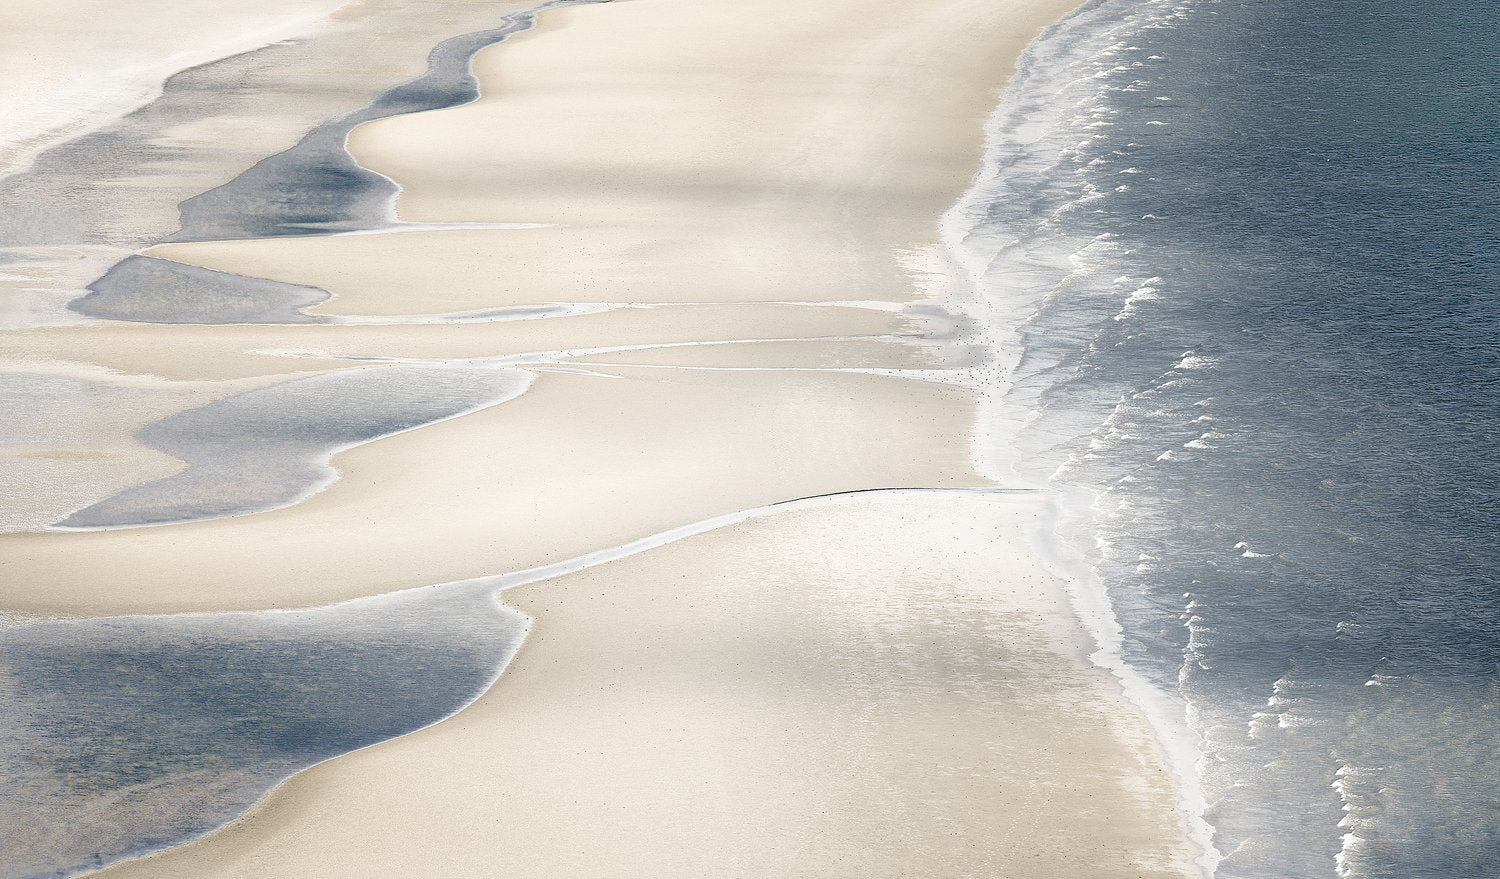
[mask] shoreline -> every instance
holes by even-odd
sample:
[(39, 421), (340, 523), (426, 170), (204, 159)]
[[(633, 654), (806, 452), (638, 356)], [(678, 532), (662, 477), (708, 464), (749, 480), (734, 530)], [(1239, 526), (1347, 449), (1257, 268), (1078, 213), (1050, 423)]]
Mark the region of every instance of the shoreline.
[[(601, 597), (615, 593), (595, 585), (568, 587), (570, 579), (599, 580), (624, 563), (660, 566), (663, 548), (692, 548), (696, 542), (748, 528), (770, 529), (784, 535), (775, 544), (785, 551), (784, 539), (794, 534), (803, 541), (829, 538), (890, 541), (867, 526), (894, 514), (912, 534), (907, 540), (919, 540), (987, 521), (984, 507), (1029, 507), (1035, 502), (1024, 497), (989, 494), (986, 500), (967, 490), (931, 493), (897, 489), (806, 499), (724, 517), (644, 541), (598, 554), (599, 559), (443, 587), (494, 589), (503, 606), (520, 610), (529, 619), (532, 633), (485, 693), (452, 715), (419, 730), (324, 761), (281, 783), (241, 818), (195, 841), (117, 864), (91, 875), (121, 877), (360, 875), (362, 857), (374, 856), (399, 875), (413, 875), (437, 858), (464, 875), (488, 860), (484, 842), (473, 833), (497, 820), (511, 831), (502, 844), (504, 855), (530, 867), (530, 875), (591, 876), (639, 875), (622, 864), (631, 858), (661, 854), (653, 843), (641, 851), (638, 842), (655, 838), (649, 831), (630, 838), (607, 834), (604, 840), (581, 827), (571, 833), (535, 824), (520, 830), (516, 825), (527, 820), (570, 824), (589, 814), (556, 801), (550, 809), (539, 809), (535, 800), (508, 790), (501, 796), (485, 796), (471, 790), (476, 780), (509, 788), (536, 770), (537, 758), (509, 752), (524, 742), (545, 747), (555, 743), (578, 756), (603, 742), (573, 723), (565, 725), (584, 740), (570, 744), (570, 736), (536, 738), (536, 721), (529, 718), (537, 708), (558, 703), (557, 685), (564, 684), (563, 699), (593, 712), (593, 696), (571, 695), (570, 674), (600, 668), (589, 662), (559, 680), (552, 671), (556, 662), (571, 660), (580, 643), (574, 638), (559, 638), (554, 631), (556, 611), (578, 600), (548, 595), (561, 589)], [(1169, 805), (1152, 799), (1171, 795), (1171, 786), (1145, 776), (1133, 778), (1116, 764), (1067, 797), (1033, 800), (1029, 808), (1064, 809), (1068, 831), (1057, 837), (997, 837), (1020, 847), (1013, 856), (1027, 857), (1028, 875), (1073, 875), (1072, 870), (1036, 869), (1034, 848), (1040, 844), (1047, 855), (1099, 876), (1184, 876), (1187, 853), (1168, 841), (1160, 849), (1140, 848), (1139, 829), (1121, 830), (1121, 815), (1112, 811), (1097, 812), (1099, 800), (1109, 801), (1099, 786), (1113, 776), (1126, 786), (1117, 794), (1140, 799), (1136, 807), (1150, 821), (1176, 822)], [(1027, 636), (1047, 657), (1028, 671), (1054, 683), (1028, 682), (1038, 695), (1059, 684), (1067, 694), (1088, 679), (1099, 703), (1053, 694), (1043, 711), (1106, 710), (1112, 677), (1086, 664), (1075, 624), (1043, 579), (1034, 586), (1036, 598), (1052, 607), (1050, 622)], [(1056, 771), (1054, 761), (1061, 761), (1072, 770), (1104, 771), (1093, 745), (1077, 743), (1054, 728), (1050, 716), (1043, 724), (1045, 763), (1032, 762), (1037, 754), (1013, 753), (1010, 760), (1019, 762), (986, 783), (1001, 782), (987, 796), (1000, 797), (1007, 814), (1016, 790), (1037, 789), (1035, 774)], [(1126, 714), (1101, 717), (1083, 725), (1085, 736), (1103, 733), (1112, 741), (1134, 741), (1134, 760), (1149, 759), (1150, 733)], [(804, 843), (796, 848), (795, 862), (786, 862), (774, 876), (869, 875), (844, 862), (817, 864), (817, 847)], [(710, 861), (694, 861), (700, 870), (714, 864), (718, 875), (767, 875), (759, 870), (744, 873), (736, 858), (715, 847), (703, 850)], [(1106, 848), (1102, 860), (1092, 861), (1086, 846), (1078, 846), (1074, 837), (1081, 830), (1111, 838), (1124, 848)], [(437, 813), (447, 814), (449, 818), (413, 837), (402, 832), (410, 822)], [(584, 850), (592, 844), (608, 846), (596, 852), (605, 862), (590, 862), (553, 845), (553, 840)], [(1009, 532), (1002, 552), (1013, 564), (1021, 562), (1021, 533)], [(1034, 722), (1020, 719), (1021, 706), (1006, 699), (1007, 741), (1013, 741), (1014, 725)], [(986, 797), (969, 793), (951, 805), (965, 812), (986, 803)], [(774, 833), (732, 841), (732, 845), (776, 846)], [(490, 814), (502, 810), (507, 818), (459, 819), (457, 810)], [(688, 807), (676, 802), (675, 783), (661, 791), (673, 811)], [(982, 530), (986, 545), (975, 561), (990, 556), (996, 534)], [(698, 872), (679, 872), (685, 865), (665, 869), (654, 860), (659, 875), (702, 875)], [(651, 619), (662, 620), (666, 607), (648, 603), (643, 609)], [(675, 722), (693, 726), (701, 721), (700, 706)], [(884, 551), (864, 554), (863, 566), (883, 564)], [(936, 510), (939, 532), (916, 526)], [(1018, 649), (1014, 622), (1007, 624), (1008, 651)], [(903, 764), (924, 759), (904, 749), (893, 756)], [(852, 511), (867, 523), (852, 529), (843, 521)], [(639, 587), (654, 579), (626, 573), (625, 580)], [(856, 555), (836, 550), (837, 565), (851, 564)], [(928, 860), (929, 875), (950, 875), (946, 868)], [(921, 566), (928, 576), (948, 577), (930, 562)], [(483, 768), (473, 763), (472, 749), (478, 746), (485, 755)], [(632, 812), (643, 807), (641, 789), (632, 792)], [(612, 742), (619, 737), (613, 725), (598, 730)], [(625, 639), (625, 643), (661, 644), (660, 638)], [(616, 616), (602, 613), (595, 624), (614, 625)], [(719, 547), (692, 553), (716, 558), (724, 549)], [(926, 552), (951, 553), (938, 539)], [(760, 607), (783, 610), (784, 603), (755, 601)], [(605, 791), (597, 776), (590, 776), (589, 789)], [(798, 517), (827, 520), (820, 526), (810, 527)], [(414, 763), (423, 767), (421, 781), (409, 773)], [(511, 731), (497, 741), (497, 723)], [(713, 833), (727, 826), (714, 815)], [(1065, 676), (1054, 664), (1074, 665)], [(430, 763), (426, 755), (442, 755), (442, 763)], [(708, 757), (722, 767), (717, 748)], [(965, 603), (965, 616), (981, 607)], [(986, 848), (973, 837), (967, 847)], [(455, 751), (454, 739), (470, 742)], [(391, 837), (404, 840), (397, 848), (389, 844)], [(826, 554), (829, 546), (824, 542), (815, 551)], [(275, 845), (274, 856), (263, 847), (268, 843)], [(677, 772), (663, 767), (669, 781)], [(836, 739), (823, 746), (844, 747)], [(634, 759), (654, 762), (653, 758), (637, 755)], [(1005, 511), (1001, 520), (1008, 520), (1015, 514)], [(1015, 589), (1022, 582), (1007, 578)], [(424, 807), (408, 800), (429, 801)], [(669, 560), (667, 570), (679, 568)], [(689, 603), (689, 613), (700, 613)]]
[[(337, 455), (341, 479), (296, 505), (271, 512), (138, 530), (13, 536), (8, 574), (29, 584), (7, 590), (6, 608), (65, 615), (302, 607), (557, 560), (591, 544), (692, 533), (515, 596), (536, 631), (498, 682), (462, 711), (423, 729), (328, 760), (285, 781), (242, 818), (197, 841), (104, 869), (118, 877), (362, 875), (367, 859), (413, 876), (435, 859), (458, 859), (476, 873), (498, 856), (562, 875), (725, 875), (778, 875), (866, 875), (927, 865), (926, 875), (965, 875), (1042, 852), (1053, 862), (1030, 875), (1185, 876), (1189, 859), (1149, 731), (1119, 695), (1117, 679), (1085, 660), (1086, 636), (1062, 586), (1021, 548), (1039, 513), (1035, 499), (1007, 495), (979, 470), (971, 443), (983, 393), (918, 378), (909, 341), (851, 332), (834, 368), (818, 334), (799, 344), (720, 338), (673, 349), (642, 343), (635, 363), (595, 363), (585, 345), (509, 403), (366, 443)], [(772, 326), (804, 326), (775, 311), (795, 288), (804, 304), (932, 302), (933, 277), (913, 271), (913, 255), (942, 252), (938, 216), (963, 196), (952, 169), (976, 164), (973, 142), (1011, 67), (995, 50), (1016, 52), (1072, 2), (1018, 2), (1000, 11), (962, 0), (933, 5), (914, 21), (893, 1), (876, 10), (810, 10), (779, 0), (751, 12), (726, 3), (638, 2), (550, 9), (533, 29), (475, 56), (480, 95), (472, 104), (366, 122), (349, 135), (350, 154), (398, 184), (400, 219), (439, 224), (553, 224), (520, 264), (538, 261), (540, 286), (496, 290), (411, 248), (424, 234), (170, 244), (170, 258), (214, 268), (294, 283), (320, 265), (377, 308), (356, 314), (404, 315), (403, 290), (452, 289), (444, 304), (605, 301), (757, 310)], [(339, 333), (328, 325), (128, 330), (121, 337), (196, 340), (197, 350), (243, 358), (243, 375), (265, 375), (240, 337), (366, 339), (362, 357), (386, 358), (414, 329), (395, 322), (389, 332)], [(580, 787), (570, 764), (528, 747), (613, 748), (615, 732), (587, 725), (600, 708), (648, 731)], [(517, 263), (515, 227), (455, 231), (457, 246), (480, 253), (479, 272), (496, 279)], [(611, 836), (598, 821), (646, 790), (636, 836)], [(531, 791), (580, 827), (572, 836), (554, 831), (541, 807), (494, 794), (519, 783)], [(874, 749), (861, 757), (805, 722), (819, 710)], [(768, 87), (743, 75), (769, 59), (813, 65)], [(934, 711), (951, 712), (954, 749), (922, 749)], [(529, 824), (518, 841), (475, 836), (474, 808), (502, 827)], [(98, 326), (32, 334), (58, 347), (114, 329)], [(766, 601), (756, 577), (771, 570), (791, 586), (783, 601)], [(762, 643), (715, 623), (737, 613), (759, 621)], [(915, 318), (882, 309), (835, 309), (892, 327)], [(877, 635), (929, 626), (928, 611), (946, 622), (911, 645)], [(884, 837), (916, 816), (921, 840), (894, 850)], [(792, 564), (815, 559), (853, 573), (824, 582)], [(882, 484), (934, 490), (893, 509)], [(570, 683), (603, 673), (635, 700)], [(511, 338), (582, 324), (573, 317), (538, 320)], [(643, 313), (642, 334), (671, 332), (667, 312)], [(749, 666), (764, 661), (787, 686), (761, 688)], [(617, 268), (626, 287), (577, 296)], [(1033, 822), (1020, 837), (993, 834), (993, 821)], [(890, 95), (891, 67), (911, 78), (914, 94)], [(415, 274), (384, 288), (374, 278), (396, 266)], [(1013, 720), (1030, 731), (1017, 740), (993, 733)], [(745, 795), (699, 790), (718, 776)], [(880, 583), (904, 596), (892, 606), (866, 584)], [(755, 131), (731, 125), (756, 112), (768, 123)], [(1059, 728), (1056, 711), (1078, 712), (1076, 729)], [(811, 785), (789, 800), (776, 779)], [(832, 496), (823, 519), (800, 506)], [(580, 845), (605, 846), (593, 860), (577, 860)], [(752, 813), (760, 835), (731, 828)], [(572, 259), (586, 271), (548, 278)], [(930, 335), (921, 358), (944, 360)], [(724, 535), (692, 529), (728, 519)], [(715, 585), (684, 597), (673, 584)], [(724, 286), (704, 293), (705, 266)], [(857, 648), (838, 643), (860, 624)], [(907, 577), (934, 591), (902, 591)], [(725, 566), (730, 546), (747, 562)], [(829, 764), (854, 774), (822, 777)], [(931, 675), (904, 676), (927, 661)]]
[(1212, 876), (1223, 856), (1213, 841), (1214, 828), (1205, 817), (1209, 805), (1197, 767), (1202, 758), (1198, 734), (1189, 726), (1186, 704), (1155, 686), (1130, 664), (1122, 655), (1123, 631), (1103, 584), (1075, 542), (1061, 534), (1066, 525), (1076, 526), (1087, 507), (1080, 491), (1074, 497), (1060, 496), (1055, 488), (1043, 522), (1032, 529), (1028, 537), (1045, 568), (1064, 583), (1076, 616), (1094, 646), (1088, 661), (1115, 677), (1127, 701), (1149, 723), (1158, 747), (1173, 776), (1175, 790), (1188, 837), (1197, 854), (1194, 860), (1202, 876)]
[[(973, 440), (976, 470), (999, 484), (1010, 478), (1047, 494), (1050, 499), (1044, 519), (1029, 530), (1029, 540), (1046, 569), (1064, 584), (1077, 619), (1094, 645), (1088, 660), (1116, 678), (1127, 701), (1146, 719), (1173, 777), (1186, 834), (1196, 852), (1194, 862), (1202, 876), (1212, 876), (1223, 856), (1214, 842), (1214, 828), (1205, 817), (1209, 806), (1198, 768), (1202, 755), (1199, 735), (1188, 722), (1186, 704), (1174, 693), (1164, 692), (1145, 678), (1122, 655), (1123, 633), (1110, 597), (1080, 545), (1078, 535), (1064, 536), (1064, 528), (1081, 531), (1098, 496), (1076, 486), (1070, 491), (1035, 472), (1022, 475), (1020, 454), (1004, 436), (1015, 429), (1007, 420), (1001, 392), (980, 403)], [(1002, 307), (983, 279), (988, 264), (969, 248), (967, 239), (980, 225), (978, 211), (996, 200), (995, 181), (1007, 172), (993, 160), (996, 153), (1014, 151), (1017, 141), (1016, 129), (1027, 123), (1027, 102), (1034, 116), (1039, 96), (1025, 91), (1033, 76), (1047, 83), (1047, 63), (1057, 59), (1042, 56), (1060, 42), (1066, 53), (1071, 31), (1091, 26), (1107, 0), (1082, 0), (1077, 7), (1041, 32), (1018, 57), (1015, 76), (984, 125), (984, 158), (970, 185), (939, 221), (944, 251), (972, 296), (971, 306), (988, 317), (973, 320), (990, 352), (1008, 352), (1015, 360), (987, 364), (992, 385), (1002, 388), (1024, 350), (1019, 337), (997, 338), (996, 332), (1007, 333), (1017, 313), (1024, 313), (1025, 296), (1018, 295), (1010, 313), (1001, 316), (996, 312)]]

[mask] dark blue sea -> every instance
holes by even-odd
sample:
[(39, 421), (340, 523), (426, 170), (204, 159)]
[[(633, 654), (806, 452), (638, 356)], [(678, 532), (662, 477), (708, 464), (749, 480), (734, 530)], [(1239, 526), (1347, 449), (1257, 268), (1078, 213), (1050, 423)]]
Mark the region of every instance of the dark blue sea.
[(1155, 691), (1164, 736), (1189, 743), (1184, 796), (1198, 799), (1222, 877), (1445, 879), (1500, 876), (1500, 226), (1500, 9), (1492, 0), (1397, 3), (1384, 0), (1108, 0), (1086, 6), (1034, 45), (992, 125), (989, 164), (967, 201), (949, 217), (951, 239), (977, 279), (994, 344), (1020, 357), (998, 381), (990, 452), (1004, 478), (1048, 484), (1058, 501), (1053, 540), (1081, 591), (1102, 590), (1119, 633), (1101, 640)]

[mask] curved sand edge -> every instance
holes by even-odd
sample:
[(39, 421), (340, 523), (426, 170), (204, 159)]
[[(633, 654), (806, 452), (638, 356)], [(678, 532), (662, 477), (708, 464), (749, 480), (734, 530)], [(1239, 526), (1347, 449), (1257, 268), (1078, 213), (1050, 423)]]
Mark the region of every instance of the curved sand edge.
[(1039, 514), (1039, 499), (1024, 496), (902, 493), (859, 495), (735, 524), (581, 572), (508, 590), (503, 600), (533, 619), (532, 634), (497, 684), (470, 708), (441, 724), (322, 764), (288, 781), (240, 821), (201, 841), (105, 871), (114, 877), (486, 876), (508, 871), (534, 877), (715, 876), (733, 877), (1026, 876), (1168, 877), (1188, 874), (1170, 778), (1162, 769), (1145, 725), (1124, 701), (1113, 679), (1083, 659), (1086, 643), (1056, 580), (1037, 564), (1023, 533)]
[[(1166, 772), (1112, 678), (1085, 662), (1085, 642), (1058, 581), (1045, 574), (1021, 536), (1037, 510), (1018, 500), (964, 499), (869, 500), (760, 520), (510, 594), (507, 600), (537, 620), (534, 637), (495, 688), (468, 710), (428, 730), (332, 761), (290, 781), (246, 819), (206, 840), (110, 870), (139, 876), (487, 876), (506, 870), (537, 876), (1179, 876), (1188, 860)], [(351, 140), (360, 159), (403, 182), (403, 217), (437, 221), (606, 223), (636, 237), (622, 253), (649, 248), (667, 283), (688, 285), (719, 272), (782, 289), (803, 279), (844, 299), (912, 300), (919, 293), (901, 257), (936, 240), (936, 222), (976, 166), (982, 122), (1021, 45), (1070, 3), (939, 3), (637, 0), (567, 11), (478, 64), (488, 97), (470, 106), (367, 125)], [(967, 463), (972, 396), (955, 388), (865, 374), (702, 371), (679, 367), (601, 377), (543, 375), (530, 410), (475, 416), (364, 449), (364, 475), (290, 510), (242, 520), (208, 540), (176, 528), (172, 546), (120, 541), (65, 575), (71, 589), (131, 591), (128, 602), (177, 601), (213, 589), (226, 600), (317, 602), (339, 571), (360, 591), (457, 578), (449, 569), (506, 570), (541, 546), (604, 545), (695, 509), (753, 507), (757, 500), (885, 484), (984, 485)], [(164, 558), (213, 569), (191, 584), (160, 569)], [(127, 564), (120, 582), (86, 582), (103, 559)], [(753, 245), (730, 260), (700, 258), (740, 236)], [(466, 481), (477, 461), (491, 481)], [(518, 472), (532, 490), (509, 491)]]
[[(0, 14), (1, 78), (9, 87), (0, 108), (8, 129), (0, 147), (0, 178), (24, 171), (41, 150), (109, 123), (156, 98), (166, 80), (182, 70), (309, 33), (351, 0), (262, 0), (226, 3), (221, 0), (137, 0), (129, 4), (91, 0), (12, 0)], [(140, 20), (171, 20), (168, 27), (140, 27)]]

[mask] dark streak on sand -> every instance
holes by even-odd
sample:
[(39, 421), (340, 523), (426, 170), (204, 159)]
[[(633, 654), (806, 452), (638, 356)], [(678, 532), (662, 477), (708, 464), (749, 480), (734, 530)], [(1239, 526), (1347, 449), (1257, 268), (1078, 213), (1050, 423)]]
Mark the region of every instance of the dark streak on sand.
[(438, 45), (429, 56), (429, 68), (422, 76), (388, 90), (366, 107), (332, 120), (312, 131), (293, 148), (265, 159), (230, 183), (185, 201), (181, 206), (182, 226), (168, 241), (212, 240), (290, 236), (372, 229), (388, 225), (393, 221), (392, 205), (399, 188), (389, 178), (359, 166), (346, 148), (346, 137), (357, 125), (398, 115), (449, 108), (471, 102), (479, 96), (478, 84), (471, 72), (471, 61), (478, 51), (534, 26), (537, 14), (553, 7), (610, 0), (557, 0), (506, 17), (501, 27), (455, 37)]

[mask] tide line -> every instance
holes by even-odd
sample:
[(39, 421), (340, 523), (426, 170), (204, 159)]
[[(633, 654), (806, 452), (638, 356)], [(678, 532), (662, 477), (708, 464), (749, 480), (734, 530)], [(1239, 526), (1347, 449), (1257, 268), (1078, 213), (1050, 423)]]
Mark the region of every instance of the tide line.
[(883, 496), (942, 493), (990, 496), (1005, 495), (1035, 495), (1038, 489), (1003, 487), (927, 487), (913, 486), (865, 488), (798, 497), (724, 514), (662, 531), (639, 539), (558, 562), (509, 573), (427, 586), (418, 589), (440, 588), (469, 592), (491, 591), (498, 593), (517, 587), (572, 574), (685, 539), (745, 522), (792, 510), (809, 509), (840, 504), (860, 496), (878, 495)]

